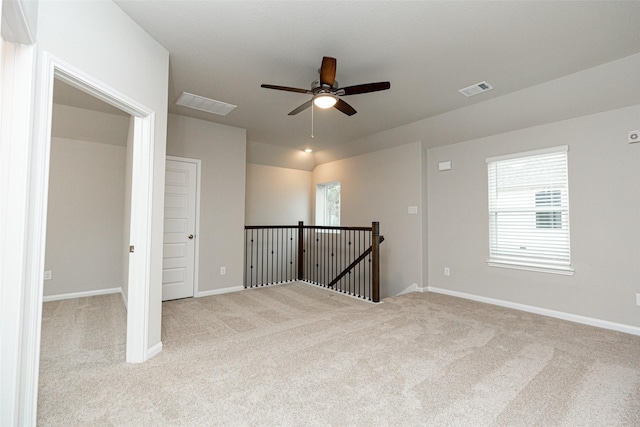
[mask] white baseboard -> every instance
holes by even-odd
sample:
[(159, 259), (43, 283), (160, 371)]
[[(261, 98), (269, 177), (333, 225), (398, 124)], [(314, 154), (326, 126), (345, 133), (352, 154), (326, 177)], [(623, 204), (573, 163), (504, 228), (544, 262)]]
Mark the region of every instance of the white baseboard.
[(397, 294), (394, 296), (397, 296), (413, 292), (422, 292), (417, 289), (420, 289), (416, 283), (413, 283), (408, 287), (401, 291)]
[(52, 301), (79, 298), (84, 297), (88, 297), (108, 294), (119, 293), (123, 294), (123, 291), (121, 287), (113, 288), (79, 292), (63, 294), (44, 296), (43, 298), (43, 302), (47, 302)]
[(425, 289), (429, 292), (438, 293), (485, 303), (537, 314), (569, 321), (616, 331), (640, 336), (640, 327), (633, 326), (574, 314), (568, 313), (517, 303), (465, 293), (429, 286)]
[(128, 302), (127, 297), (124, 292), (124, 289), (122, 288), (120, 288), (121, 294), (125, 308), (129, 309), (128, 308)]
[(162, 342), (159, 342), (159, 343), (153, 346), (147, 350), (147, 355), (146, 360), (148, 360), (159, 354), (162, 350), (163, 346)]
[(205, 291), (199, 292), (197, 293), (196, 297), (204, 297), (223, 294), (241, 291), (245, 289), (244, 286), (233, 286), (235, 287), (230, 287)]

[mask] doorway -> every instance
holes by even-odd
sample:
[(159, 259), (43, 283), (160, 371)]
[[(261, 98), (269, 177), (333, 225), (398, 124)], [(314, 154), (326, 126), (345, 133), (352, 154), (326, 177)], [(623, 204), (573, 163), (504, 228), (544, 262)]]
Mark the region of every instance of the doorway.
[[(130, 115), (55, 78), (54, 85), (51, 136), (43, 299), (46, 303), (42, 311), (41, 354), (41, 367), (63, 362), (80, 349), (86, 358), (101, 353), (99, 358), (119, 362), (125, 361), (127, 287), (128, 283), (128, 259), (133, 131), (133, 121)], [(111, 311), (100, 309), (100, 302), (109, 294), (113, 294)], [(99, 330), (110, 323), (115, 326), (101, 333), (109, 339), (97, 339)], [(64, 321), (72, 316), (76, 317), (76, 321)], [(43, 359), (49, 359), (48, 364), (43, 365)]]
[[(34, 189), (34, 197), (37, 203), (36, 220), (40, 225), (35, 241), (42, 243), (34, 248), (35, 270), (44, 271), (44, 253), (47, 212), (48, 177), (51, 147), (52, 102), (54, 78), (61, 81), (133, 116), (130, 240), (127, 304), (126, 362), (141, 363), (148, 359), (151, 352), (148, 348), (149, 296), (151, 238), (150, 220), (151, 216), (153, 168), (153, 145), (154, 113), (138, 103), (70, 65), (59, 60), (46, 52), (43, 56), (43, 65), (48, 81), (44, 84), (40, 117), (35, 126), (38, 133), (35, 139), (35, 145), (43, 154), (40, 159), (41, 167), (36, 168), (39, 184)], [(38, 304), (42, 304), (42, 281), (39, 282)], [(40, 335), (39, 317), (36, 323), (37, 332), (36, 337)]]

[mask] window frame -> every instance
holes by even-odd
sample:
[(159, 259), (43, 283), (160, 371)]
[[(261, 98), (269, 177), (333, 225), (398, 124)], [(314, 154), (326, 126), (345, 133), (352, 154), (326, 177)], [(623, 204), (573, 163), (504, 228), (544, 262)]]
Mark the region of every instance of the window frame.
[[(488, 266), (567, 275), (573, 275), (574, 271), (571, 265), (571, 248), (570, 241), (569, 206), (568, 145), (486, 158), (487, 168), (487, 176), (489, 253)], [(522, 184), (519, 180), (535, 177), (546, 176), (540, 174), (542, 168), (536, 161), (545, 160), (556, 163), (559, 169), (550, 171), (548, 183), (544, 178), (537, 183)], [(540, 244), (528, 253), (529, 245), (523, 245), (521, 253), (518, 248), (518, 239), (527, 242), (535, 241)], [(547, 200), (538, 198), (544, 193), (548, 193)], [(521, 174), (517, 172), (514, 165), (523, 169)], [(555, 240), (553, 233), (557, 234), (559, 245)], [(527, 196), (527, 192), (531, 193), (531, 201)], [(556, 253), (556, 247), (560, 248), (560, 253)], [(547, 216), (542, 220), (540, 213)], [(531, 227), (526, 224), (532, 221)]]
[[(315, 225), (325, 227), (341, 227), (341, 193), (342, 187), (340, 181), (331, 181), (316, 184), (316, 194), (315, 217)], [(329, 187), (337, 184), (339, 187), (338, 198), (338, 224), (328, 224), (327, 215), (328, 217), (327, 206), (327, 192)], [(335, 232), (339, 233), (339, 230), (322, 230), (322, 232)]]

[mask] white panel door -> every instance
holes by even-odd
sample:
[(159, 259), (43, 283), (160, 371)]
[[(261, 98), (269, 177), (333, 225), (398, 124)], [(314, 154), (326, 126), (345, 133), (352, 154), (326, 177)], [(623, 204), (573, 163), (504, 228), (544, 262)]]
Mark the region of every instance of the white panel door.
[(195, 162), (167, 160), (166, 165), (165, 191), (163, 265), (162, 288), (162, 301), (194, 296), (195, 246), (196, 232), (197, 180), (197, 166)]

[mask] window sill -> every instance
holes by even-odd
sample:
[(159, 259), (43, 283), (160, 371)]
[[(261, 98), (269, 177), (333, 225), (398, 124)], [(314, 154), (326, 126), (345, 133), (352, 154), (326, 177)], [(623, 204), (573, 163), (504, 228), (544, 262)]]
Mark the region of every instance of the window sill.
[(570, 267), (557, 267), (541, 266), (529, 264), (521, 263), (516, 263), (504, 261), (492, 260), (488, 260), (487, 263), (488, 266), (493, 267), (513, 269), (546, 273), (570, 276), (574, 276), (574, 270)]

